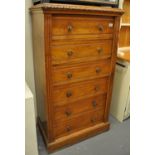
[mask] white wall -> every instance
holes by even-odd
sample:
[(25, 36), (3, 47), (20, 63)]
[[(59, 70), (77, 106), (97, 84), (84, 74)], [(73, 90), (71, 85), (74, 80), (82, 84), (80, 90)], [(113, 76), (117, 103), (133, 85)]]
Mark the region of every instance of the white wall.
[(31, 91), (27, 85), (26, 83), (25, 88), (25, 155), (38, 155), (38, 148), (37, 141), (36, 126), (34, 110), (34, 106), (33, 93), (32, 95)]
[(34, 97), (35, 111), (35, 115), (37, 115), (36, 101), (35, 88), (34, 75), (33, 58), (33, 53), (32, 36), (32, 31), (31, 20), (31, 16), (29, 10), (29, 9), (32, 5), (32, 0), (25, 0), (25, 77), (26, 81), (30, 88), (32, 92)]

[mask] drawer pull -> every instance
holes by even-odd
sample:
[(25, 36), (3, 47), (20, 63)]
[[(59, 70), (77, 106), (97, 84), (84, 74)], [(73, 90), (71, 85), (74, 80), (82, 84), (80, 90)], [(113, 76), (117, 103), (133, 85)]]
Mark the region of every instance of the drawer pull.
[(99, 86), (95, 86), (94, 90), (97, 91), (99, 91), (100, 87)]
[(73, 55), (73, 51), (68, 51), (67, 53), (68, 57), (71, 57)]
[(103, 26), (101, 25), (98, 26), (99, 31), (103, 32), (101, 31), (103, 31)]
[(71, 112), (69, 111), (67, 111), (65, 112), (66, 116), (70, 116), (71, 114)]
[(72, 25), (68, 25), (67, 29), (69, 33), (70, 32), (71, 32), (73, 28)]
[(71, 97), (72, 96), (72, 92), (71, 91), (67, 91), (66, 95), (67, 97)]
[(100, 73), (101, 72), (101, 68), (97, 67), (96, 69), (96, 73)]
[(66, 131), (69, 132), (71, 131), (71, 127), (69, 126), (67, 126)]
[(99, 48), (97, 49), (98, 53), (99, 54), (103, 53), (103, 48)]
[(67, 78), (70, 79), (72, 78), (72, 73), (71, 72), (67, 72)]
[(95, 123), (96, 119), (95, 118), (91, 118), (91, 123)]
[(95, 100), (91, 102), (93, 103), (92, 104), (94, 108), (98, 105), (97, 104)]

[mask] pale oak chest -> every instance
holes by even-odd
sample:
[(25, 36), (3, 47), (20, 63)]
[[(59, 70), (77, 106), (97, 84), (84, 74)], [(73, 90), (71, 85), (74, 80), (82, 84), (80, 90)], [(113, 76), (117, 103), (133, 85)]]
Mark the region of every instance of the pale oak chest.
[(118, 38), (120, 20), (120, 16), (123, 14), (123, 10), (101, 7), (100, 7), (60, 4), (41, 4), (31, 8), (33, 28), (33, 38), (34, 60), (37, 103), (38, 123), (46, 144), (48, 151), (53, 151), (64, 146), (69, 145), (109, 129), (109, 125), (108, 118), (111, 99), (113, 81), (116, 58)]

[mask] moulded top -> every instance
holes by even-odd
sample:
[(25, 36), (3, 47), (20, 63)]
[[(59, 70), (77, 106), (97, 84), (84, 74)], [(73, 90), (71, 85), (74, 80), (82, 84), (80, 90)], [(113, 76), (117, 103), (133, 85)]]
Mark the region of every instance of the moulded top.
[(104, 6), (94, 6), (82, 5), (68, 4), (52, 3), (40, 3), (42, 4), (35, 5), (30, 8), (31, 12), (32, 11), (43, 9), (44, 11), (48, 10), (46, 11), (55, 10), (74, 10), (89, 11), (107, 12), (111, 13), (115, 13), (121, 15), (125, 12), (124, 11), (123, 9), (115, 8), (108, 7)]

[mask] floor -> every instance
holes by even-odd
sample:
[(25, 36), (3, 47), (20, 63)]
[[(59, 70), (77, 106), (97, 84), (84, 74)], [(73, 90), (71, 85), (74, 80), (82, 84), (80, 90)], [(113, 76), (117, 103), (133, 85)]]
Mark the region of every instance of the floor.
[[(78, 143), (66, 148), (50, 154), (49, 155), (130, 155), (130, 119), (125, 120), (123, 123), (119, 123), (116, 119), (111, 116), (110, 117), (111, 129), (108, 131)], [(42, 138), (39, 132), (38, 133), (38, 139), (39, 151), (40, 155), (48, 155), (48, 154), (46, 151)]]

